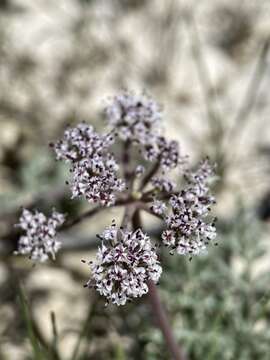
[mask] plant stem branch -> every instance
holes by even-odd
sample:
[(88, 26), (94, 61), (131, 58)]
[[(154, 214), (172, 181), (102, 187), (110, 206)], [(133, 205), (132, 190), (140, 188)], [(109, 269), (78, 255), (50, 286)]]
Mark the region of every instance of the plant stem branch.
[(94, 208), (89, 210), (81, 214), (75, 218), (68, 221), (64, 223), (62, 227), (58, 230), (61, 231), (66, 230), (79, 223), (83, 221), (84, 219), (89, 218), (95, 215), (105, 209), (105, 207), (96, 207)]
[(73, 350), (72, 353), (70, 360), (74, 360), (78, 359), (80, 347), (83, 339), (88, 335), (89, 336), (92, 329), (92, 325), (93, 315), (96, 309), (97, 304), (97, 300), (95, 296), (92, 305), (89, 306), (87, 318), (82, 326), (80, 333), (77, 339), (77, 341)]
[(155, 164), (154, 164), (152, 168), (149, 172), (143, 179), (140, 187), (140, 191), (141, 189), (142, 191), (151, 179), (156, 173), (159, 169), (160, 165), (160, 161), (159, 158)]
[(131, 219), (133, 214), (135, 210), (134, 206), (130, 205), (127, 205), (125, 208), (121, 225), (121, 227), (126, 228), (128, 228), (129, 227), (131, 223)]
[[(68, 229), (78, 224), (87, 218), (90, 218), (95, 215), (107, 209), (108, 209), (108, 207), (104, 207), (98, 206), (96, 207), (91, 209), (81, 214), (77, 217), (66, 222), (63, 225), (59, 230), (59, 231), (63, 231)], [(126, 205), (138, 202), (139, 201), (131, 197), (125, 197), (127, 198), (118, 199), (113, 206), (116, 207), (124, 205)]]
[[(171, 354), (173, 360), (187, 360), (187, 358), (177, 344), (170, 326), (168, 318), (164, 308), (160, 300), (158, 292), (156, 286), (153, 281), (148, 281), (149, 295), (149, 301), (157, 324), (162, 332), (167, 345), (168, 349)], [(132, 218), (132, 222), (133, 230), (135, 230), (142, 227), (139, 209), (137, 209), (134, 213)]]
[(128, 170), (130, 159), (130, 152), (129, 154), (130, 148), (130, 141), (128, 140), (126, 140), (123, 145), (122, 162), (124, 170), (124, 176), (126, 181), (128, 180), (129, 176), (129, 168)]
[(162, 304), (158, 293), (157, 288), (153, 281), (148, 281), (149, 295), (149, 301), (153, 311), (154, 319), (161, 330), (163, 334), (165, 340), (172, 357), (172, 359), (177, 360), (187, 360), (187, 358), (176, 342), (173, 335), (166, 313)]
[(246, 93), (237, 113), (233, 122), (232, 128), (230, 130), (228, 134), (229, 141), (231, 141), (232, 135), (235, 138), (239, 131), (242, 131), (242, 127), (247, 120), (256, 101), (258, 96), (259, 90), (260, 85), (267, 69), (267, 55), (270, 45), (270, 41), (266, 40), (260, 49), (258, 59), (255, 68), (254, 72), (250, 80), (250, 82), (247, 88)]

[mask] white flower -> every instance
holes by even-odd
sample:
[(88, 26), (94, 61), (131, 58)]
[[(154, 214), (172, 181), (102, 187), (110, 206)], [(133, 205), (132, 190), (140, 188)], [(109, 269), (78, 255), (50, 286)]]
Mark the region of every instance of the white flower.
[(117, 233), (118, 229), (117, 229), (115, 224), (113, 223), (111, 226), (106, 228), (100, 236), (102, 239), (107, 240), (113, 241), (117, 237)]
[(26, 209), (24, 209), (20, 218), (20, 223), (15, 226), (20, 227), (25, 233), (25, 235), (21, 236), (18, 243), (18, 249), (14, 254), (19, 254), (28, 255), (31, 260), (43, 262), (47, 260), (51, 256), (54, 260), (56, 252), (61, 248), (61, 244), (56, 238), (56, 229), (63, 224), (64, 220), (64, 215), (53, 211), (51, 217), (47, 217), (42, 213), (37, 211), (33, 213)]
[(170, 193), (174, 190), (176, 186), (175, 182), (172, 181), (166, 178), (156, 176), (152, 178), (151, 183), (155, 189), (159, 190), (161, 192)]
[(163, 202), (159, 200), (155, 200), (152, 204), (151, 206), (151, 210), (156, 214), (160, 215), (164, 214), (167, 208), (166, 204)]
[(206, 251), (208, 244), (212, 242), (216, 237), (215, 219), (209, 219), (209, 213), (211, 209), (211, 205), (215, 203), (215, 199), (209, 192), (208, 182), (213, 174), (213, 170), (207, 160), (202, 162), (196, 172), (190, 172), (187, 174), (188, 186), (177, 195), (171, 196), (169, 203), (171, 207), (171, 213), (165, 217), (167, 228), (162, 234), (162, 239), (164, 244), (171, 247), (173, 253), (175, 249), (178, 254), (191, 256), (200, 254)]
[(110, 126), (117, 131), (121, 139), (134, 141), (143, 145), (149, 143), (158, 130), (161, 117), (161, 111), (159, 106), (154, 100), (147, 96), (139, 94), (134, 94), (127, 91), (114, 97), (110, 100), (105, 110), (107, 121)]
[(145, 173), (145, 167), (141, 165), (138, 165), (135, 170), (135, 176), (139, 178), (140, 177)]
[(130, 232), (122, 229), (116, 229), (114, 223), (111, 228), (107, 228), (99, 237), (104, 240), (99, 248), (94, 263), (89, 263), (92, 271), (92, 276), (85, 286), (90, 287), (94, 287), (99, 293), (107, 298), (107, 301), (117, 305), (123, 305), (129, 300), (133, 298), (140, 297), (148, 292), (147, 280), (151, 280), (156, 283), (158, 281), (162, 271), (155, 250), (152, 245), (148, 236), (139, 229), (134, 232)]
[(108, 150), (114, 141), (114, 136), (110, 134), (101, 135), (95, 132), (93, 127), (81, 122), (74, 128), (67, 129), (64, 134), (64, 139), (57, 142), (53, 145), (56, 153), (57, 159), (63, 160), (70, 164), (72, 198), (83, 196), (91, 203), (99, 203), (104, 206), (110, 206), (114, 204), (115, 200), (115, 193), (123, 191), (125, 187), (124, 182), (117, 177), (118, 165), (113, 156)]
[(175, 244), (175, 240), (176, 240), (174, 235), (174, 231), (170, 230), (166, 230), (164, 231), (163, 231), (162, 235), (162, 239), (165, 246), (172, 246), (172, 248)]
[(150, 140), (148, 144), (146, 144), (143, 154), (146, 160), (153, 161), (158, 160), (162, 169), (167, 170), (175, 168), (176, 166), (185, 162), (185, 157), (180, 156), (179, 147), (179, 143), (174, 140), (170, 141), (166, 140), (164, 136), (153, 136)]

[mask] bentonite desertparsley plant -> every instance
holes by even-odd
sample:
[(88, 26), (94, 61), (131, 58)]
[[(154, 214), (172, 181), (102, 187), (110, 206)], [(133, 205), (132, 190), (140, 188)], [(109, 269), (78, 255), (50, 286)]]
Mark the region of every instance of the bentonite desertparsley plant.
[[(216, 202), (210, 191), (210, 184), (215, 172), (208, 159), (203, 159), (195, 170), (189, 168), (187, 158), (180, 151), (178, 141), (166, 139), (162, 134), (162, 112), (160, 106), (151, 98), (144, 94), (135, 94), (127, 91), (109, 99), (105, 109), (106, 131), (101, 134), (96, 132), (93, 126), (83, 122), (72, 128), (66, 129), (62, 139), (51, 144), (57, 159), (65, 162), (69, 165), (70, 177), (66, 183), (70, 186), (72, 198), (79, 197), (97, 206), (74, 219), (68, 220), (63, 226), (64, 216), (54, 211), (50, 217), (38, 212), (34, 213), (24, 209), (19, 225), (25, 234), (20, 238), (17, 254), (26, 254), (35, 261), (43, 261), (54, 257), (61, 244), (56, 238), (56, 228), (61, 226), (60, 230), (68, 228), (83, 220), (92, 216), (108, 207), (121, 206), (125, 208), (122, 224), (118, 227), (114, 221), (99, 235), (100, 243), (95, 259), (89, 263), (91, 275), (85, 286), (96, 289), (106, 299), (106, 303), (121, 305), (135, 298), (140, 297), (149, 292), (149, 298), (158, 322), (174, 359), (184, 359), (184, 355), (179, 349), (174, 339), (164, 310), (161, 305), (155, 285), (160, 279), (162, 268), (157, 251), (161, 244), (170, 248), (169, 252), (189, 257), (204, 253), (209, 245), (214, 242), (216, 236), (215, 219), (210, 216), (211, 206)], [(154, 243), (142, 228), (141, 219), (141, 212), (147, 212), (163, 221), (164, 229), (158, 242)]]
[(48, 218), (42, 213), (37, 211), (33, 213), (26, 209), (24, 209), (20, 218), (20, 223), (16, 225), (18, 227), (26, 233), (20, 237), (18, 244), (18, 249), (14, 254), (19, 254), (17, 253), (28, 255), (31, 260), (43, 262), (47, 260), (51, 256), (54, 260), (56, 252), (60, 249), (61, 245), (60, 241), (56, 239), (56, 232), (57, 228), (61, 226), (64, 222), (64, 215), (53, 211), (51, 216)]

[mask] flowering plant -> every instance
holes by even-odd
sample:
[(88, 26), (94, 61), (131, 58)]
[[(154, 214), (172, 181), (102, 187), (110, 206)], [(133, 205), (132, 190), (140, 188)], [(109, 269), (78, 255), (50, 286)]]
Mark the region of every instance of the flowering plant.
[[(88, 263), (91, 271), (91, 275), (85, 286), (96, 289), (106, 300), (106, 304), (111, 303), (122, 306), (128, 301), (141, 296), (149, 292), (152, 305), (171, 352), (175, 359), (184, 358), (173, 338), (155, 286), (161, 276), (162, 268), (158, 255), (158, 248), (163, 245), (169, 247), (171, 253), (192, 257), (207, 251), (207, 246), (214, 241), (216, 236), (215, 219), (210, 216), (211, 206), (216, 202), (210, 191), (210, 181), (214, 175), (214, 171), (208, 159), (204, 159), (194, 171), (189, 168), (187, 157), (182, 155), (177, 141), (166, 139), (162, 134), (162, 114), (160, 106), (151, 98), (143, 94), (137, 95), (127, 91), (110, 99), (105, 109), (107, 128), (105, 134), (100, 134), (90, 125), (83, 122), (72, 128), (67, 128), (62, 139), (50, 144), (55, 152), (57, 159), (65, 162), (69, 165), (70, 177), (66, 184), (70, 186), (72, 198), (80, 197), (97, 206), (74, 219), (68, 220), (64, 223), (64, 215), (54, 212), (49, 218), (39, 212), (33, 213), (24, 209), (18, 225), (25, 233), (19, 240), (19, 245), (16, 254), (27, 254), (34, 261), (45, 261), (50, 257), (54, 258), (61, 245), (57, 239), (56, 229), (63, 230), (109, 207), (123, 206), (125, 210), (122, 222), (118, 227), (115, 221), (99, 235), (100, 243), (95, 260)], [(159, 243), (153, 243), (141, 226), (141, 211), (145, 211), (162, 220), (164, 227)], [(184, 183), (180, 184), (172, 179), (174, 172), (183, 178)]]

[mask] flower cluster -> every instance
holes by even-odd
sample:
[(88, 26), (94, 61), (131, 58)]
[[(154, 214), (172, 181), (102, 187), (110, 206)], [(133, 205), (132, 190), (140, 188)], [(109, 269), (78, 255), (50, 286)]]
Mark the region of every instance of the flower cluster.
[(106, 107), (105, 112), (108, 124), (117, 131), (121, 139), (139, 143), (145, 145), (152, 141), (152, 135), (156, 136), (156, 132), (161, 118), (161, 110), (157, 103), (149, 97), (142, 95), (137, 95), (127, 91), (114, 97)]
[(171, 193), (176, 187), (176, 183), (171, 180), (163, 176), (155, 176), (151, 178), (151, 183), (154, 189), (157, 190), (162, 193)]
[(66, 161), (71, 165), (70, 170), (72, 177), (71, 182), (72, 198), (83, 196), (91, 203), (99, 203), (104, 206), (109, 206), (115, 203), (115, 192), (120, 192), (124, 190), (125, 186), (124, 182), (117, 177), (118, 166), (113, 156), (108, 150), (114, 141), (114, 136), (110, 134), (101, 135), (95, 132), (93, 127), (82, 122), (74, 128), (70, 128), (65, 131), (63, 140), (56, 142), (53, 146), (56, 153), (57, 159)]
[[(130, 231), (126, 228), (117, 228), (115, 222), (98, 236), (101, 240), (94, 262), (88, 262), (92, 273), (86, 287), (93, 287), (111, 303), (121, 305), (148, 292), (148, 281), (157, 283), (162, 271), (155, 248), (151, 243), (150, 238), (140, 229), (139, 217), (134, 217), (142, 210), (146, 210), (165, 221), (166, 228), (161, 235), (161, 243), (171, 249), (171, 253), (176, 252), (190, 257), (204, 252), (216, 236), (215, 219), (210, 217), (211, 205), (215, 203), (214, 197), (210, 194), (209, 181), (214, 174), (213, 169), (206, 158), (194, 172), (186, 169), (187, 157), (180, 155), (178, 141), (168, 140), (160, 134), (161, 111), (157, 103), (147, 96), (125, 92), (114, 97), (106, 108), (107, 120), (112, 129), (110, 133), (98, 134), (92, 126), (82, 123), (65, 131), (63, 138), (52, 145), (56, 154), (56, 158), (69, 164), (71, 176), (70, 184), (73, 198), (84, 197), (91, 203), (97, 203), (103, 206), (122, 205), (131, 207), (126, 209), (123, 221), (127, 227), (132, 223), (135, 231)], [(26, 232), (19, 240), (17, 253), (26, 254), (33, 260), (45, 261), (50, 257), (54, 258), (61, 244), (56, 239), (56, 228), (64, 222), (64, 216), (54, 211), (48, 219), (43, 213), (24, 210), (18, 226)], [(124, 141), (119, 158), (122, 162), (122, 172), (126, 183), (118, 176), (119, 166), (110, 150), (116, 139)], [(175, 182), (169, 178), (170, 171), (177, 168), (181, 169), (187, 184), (181, 192)], [(99, 211), (101, 207), (96, 207), (93, 212), (89, 211), (76, 219), (71, 224)], [(124, 192), (118, 200), (118, 192)], [(148, 203), (152, 203), (149, 211)]]
[(179, 152), (178, 141), (169, 141), (165, 139), (165, 137), (159, 135), (161, 129), (160, 125), (162, 117), (160, 107), (154, 100), (147, 96), (130, 93), (128, 91), (114, 97), (106, 107), (105, 112), (108, 124), (117, 132), (122, 140), (141, 145), (141, 152), (145, 160), (152, 162), (157, 160), (162, 168), (165, 170), (175, 168), (181, 159)]
[(134, 175), (139, 178), (145, 173), (145, 167), (141, 165), (138, 165), (135, 169)]
[(148, 292), (147, 280), (151, 280), (156, 283), (158, 281), (162, 271), (155, 250), (150, 241), (149, 237), (143, 233), (141, 229), (137, 229), (134, 233), (127, 230), (119, 229), (118, 230), (114, 223), (111, 227), (106, 229), (100, 236), (102, 243), (98, 250), (95, 261), (89, 263), (92, 271), (92, 276), (85, 286), (89, 287), (93, 287), (102, 295), (106, 297), (108, 302), (119, 305), (123, 305), (129, 300), (133, 298), (140, 297)]
[(152, 139), (151, 143), (149, 142), (145, 147), (144, 156), (146, 160), (153, 161), (157, 160), (159, 163), (162, 169), (167, 170), (175, 168), (179, 163), (181, 159), (179, 151), (179, 146), (178, 142), (174, 140), (170, 141), (166, 140), (164, 136), (157, 136)]
[[(214, 197), (210, 194), (208, 185), (209, 179), (213, 174), (213, 170), (208, 161), (204, 160), (200, 165), (196, 172), (190, 172), (185, 175), (188, 182), (187, 187), (179, 193), (172, 195), (169, 200), (170, 208), (170, 213), (164, 216), (167, 227), (167, 229), (163, 231), (162, 236), (163, 243), (171, 248), (172, 254), (175, 250), (178, 254), (191, 256), (200, 254), (206, 250), (208, 244), (216, 238), (215, 219), (209, 219), (209, 213), (211, 209), (211, 205), (215, 203)], [(156, 199), (151, 208), (155, 214), (162, 215), (165, 213), (166, 207), (165, 203)]]
[(42, 213), (37, 211), (33, 213), (26, 209), (24, 209), (20, 218), (20, 222), (16, 226), (22, 229), (25, 233), (25, 235), (21, 236), (18, 243), (18, 249), (14, 254), (21, 254), (28, 255), (31, 260), (43, 262), (47, 260), (51, 256), (54, 260), (56, 252), (60, 249), (61, 244), (56, 238), (56, 229), (63, 224), (64, 220), (64, 215), (57, 212), (53, 211), (51, 216), (47, 217)]
[(154, 202), (152, 204), (151, 209), (155, 214), (160, 215), (164, 214), (166, 212), (167, 208), (166, 204), (163, 201), (159, 200), (154, 200)]

